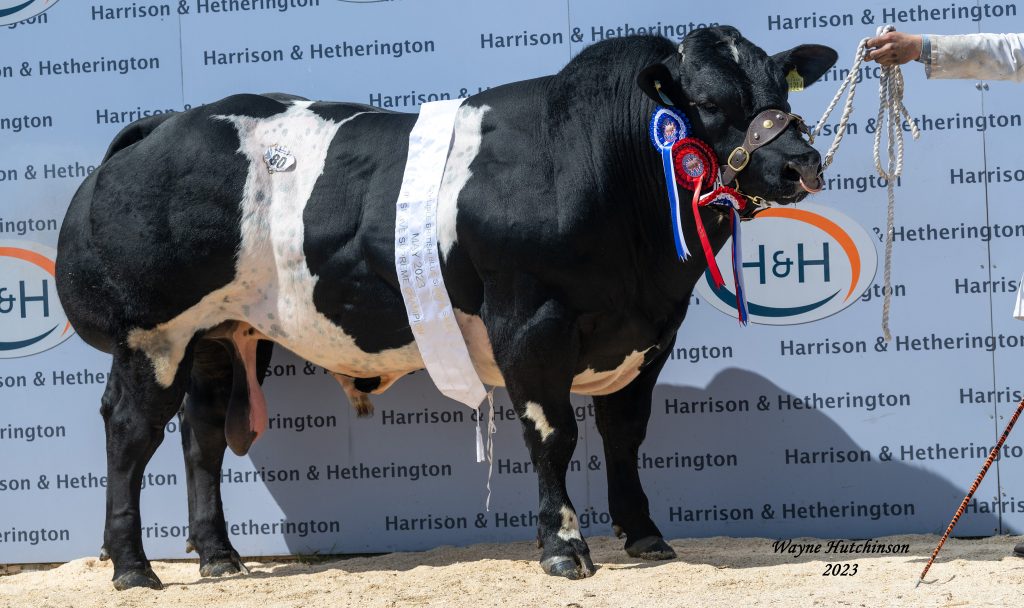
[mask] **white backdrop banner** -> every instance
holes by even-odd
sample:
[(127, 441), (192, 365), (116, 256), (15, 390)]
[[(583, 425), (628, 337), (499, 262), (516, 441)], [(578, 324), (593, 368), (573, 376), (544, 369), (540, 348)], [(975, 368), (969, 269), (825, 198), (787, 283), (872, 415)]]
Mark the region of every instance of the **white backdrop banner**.
[[(920, 142), (908, 142), (905, 173), (897, 185), (892, 343), (881, 341), (881, 277), (855, 282), (853, 261), (881, 258), (886, 196), (871, 159), (878, 67), (863, 66), (858, 104), (825, 190), (812, 202), (838, 211), (854, 249), (837, 233), (805, 221), (787, 240), (764, 235), (746, 245), (745, 281), (752, 299), (776, 316), (833, 295), (855, 302), (833, 314), (795, 324), (737, 326), (734, 316), (697, 293), (654, 397), (653, 416), (639, 464), (655, 520), (667, 536), (858, 537), (942, 530), (1024, 390), (1024, 326), (1011, 318), (1024, 238), (1021, 84), (925, 80), (921, 64), (906, 65), (907, 105), (923, 134)], [(139, 117), (188, 108), (239, 92), (288, 92), (315, 99), (356, 101), (413, 113), (422, 102), (463, 97), (502, 83), (553, 73), (590, 43), (634, 33), (658, 33), (677, 40), (696, 27), (729, 23), (771, 53), (803, 43), (825, 43), (840, 51), (840, 61), (819, 83), (791, 96), (794, 111), (812, 120), (819, 116), (849, 68), (858, 41), (886, 22), (906, 31), (939, 33), (1024, 31), (1024, 8), (1015, 3), (859, 1), (837, 3), (739, 0), (734, 4), (595, 0), (488, 2), (469, 0), (177, 0), (166, 2), (63, 0), (24, 22), (0, 26), (0, 357), (0, 562), (60, 561), (98, 553), (102, 536), (105, 476), (103, 425), (97, 409), (111, 360), (67, 331), (53, 285), (52, 253), (69, 199), (120, 128)], [(374, 416), (357, 420), (331, 376), (278, 348), (266, 386), (270, 428), (245, 459), (227, 454), (222, 475), (230, 534), (242, 555), (370, 552), (533, 538), (536, 527), (536, 482), (514, 413), (502, 390), (496, 394), (497, 431), (491, 511), (484, 510), (487, 466), (474, 462), (474, 412), (439, 395), (425, 374), (414, 374), (377, 398)], [(142, 503), (146, 549), (151, 558), (183, 558), (187, 530), (186, 493), (178, 424), (175, 420), (147, 471)], [(957, 528), (962, 536), (1024, 532), (1024, 435), (1012, 436)], [(590, 399), (573, 397), (582, 434), (568, 475), (584, 534), (610, 534), (603, 455)]]

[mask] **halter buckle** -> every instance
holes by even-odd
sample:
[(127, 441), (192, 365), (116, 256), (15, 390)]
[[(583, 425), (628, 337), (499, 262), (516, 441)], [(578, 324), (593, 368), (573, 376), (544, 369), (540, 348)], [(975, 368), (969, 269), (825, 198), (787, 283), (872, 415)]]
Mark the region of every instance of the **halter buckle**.
[[(727, 160), (727, 164), (733, 171), (737, 173), (741, 171), (746, 167), (750, 160), (750, 153), (744, 148), (741, 146), (735, 148), (730, 154)], [(736, 161), (735, 158), (738, 153), (743, 157)]]

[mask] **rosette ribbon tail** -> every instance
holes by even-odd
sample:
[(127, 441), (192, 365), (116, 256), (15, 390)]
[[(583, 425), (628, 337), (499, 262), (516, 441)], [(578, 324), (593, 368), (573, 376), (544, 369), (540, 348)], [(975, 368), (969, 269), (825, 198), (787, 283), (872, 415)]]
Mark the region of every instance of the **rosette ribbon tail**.
[(736, 295), (736, 305), (738, 322), (742, 325), (746, 326), (749, 322), (749, 315), (743, 277), (743, 261), (740, 230), (741, 225), (740, 214), (735, 208), (731, 208), (730, 213), (732, 220), (732, 261)]
[(721, 288), (725, 283), (717, 264), (714, 252), (712, 248), (699, 212), (700, 205), (700, 195), (701, 193), (699, 183), (694, 189), (692, 203), (692, 207), (699, 239), (708, 264), (709, 271), (716, 288)]
[[(720, 186), (698, 202), (701, 207), (707, 205), (723, 208), (729, 213), (732, 233), (731, 256), (732, 267), (735, 289), (737, 319), (740, 324), (746, 326), (749, 322), (749, 314), (743, 275), (743, 266), (740, 212), (745, 208), (746, 202), (738, 192), (732, 188), (725, 186)], [(709, 271), (713, 279), (715, 267), (709, 265)], [(721, 287), (721, 284), (716, 284), (716, 288)]]
[(676, 252), (680, 260), (685, 261), (690, 257), (685, 241), (681, 220), (679, 197), (671, 148), (661, 150), (668, 195), (672, 229)]

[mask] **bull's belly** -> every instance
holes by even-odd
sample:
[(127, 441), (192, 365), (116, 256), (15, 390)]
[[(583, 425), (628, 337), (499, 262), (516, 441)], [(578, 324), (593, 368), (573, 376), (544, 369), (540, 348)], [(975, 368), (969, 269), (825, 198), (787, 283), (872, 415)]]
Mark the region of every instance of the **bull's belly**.
[[(152, 329), (138, 329), (129, 334), (129, 345), (146, 352), (152, 362), (158, 382), (166, 387), (171, 384), (188, 343), (194, 335), (227, 321), (242, 321), (248, 323), (265, 338), (283, 346), (300, 357), (335, 373), (353, 377), (385, 377), (393, 379), (425, 367), (415, 343), (373, 353), (361, 350), (351, 335), (315, 309), (312, 298), (316, 278), (295, 273), (287, 283), (258, 283), (260, 274), (273, 272), (273, 267), (267, 267), (210, 294), (194, 307), (170, 321)], [(505, 387), (505, 381), (496, 363), (486, 330), (480, 317), (456, 311), (456, 316), (476, 372), (485, 385)], [(589, 368), (574, 376), (571, 391), (578, 394), (593, 396), (611, 394), (626, 386), (638, 376), (645, 352), (633, 351), (615, 369), (598, 371)], [(259, 288), (251, 289), (249, 281), (257, 281)]]
[(128, 335), (129, 346), (146, 353), (153, 365), (156, 380), (163, 386), (169, 386), (174, 380), (188, 344), (194, 336), (228, 321), (248, 322), (265, 339), (275, 342), (304, 359), (335, 373), (353, 377), (387, 376), (395, 378), (424, 367), (419, 351), (414, 343), (378, 352), (367, 352), (359, 348), (352, 336), (317, 310), (311, 297), (317, 279), (308, 275), (303, 279), (296, 272), (291, 280), (281, 283), (263, 282), (260, 275), (273, 273), (274, 267), (267, 267), (245, 274), (246, 279), (238, 280), (208, 295), (196, 305), (169, 321), (151, 329), (134, 329)]

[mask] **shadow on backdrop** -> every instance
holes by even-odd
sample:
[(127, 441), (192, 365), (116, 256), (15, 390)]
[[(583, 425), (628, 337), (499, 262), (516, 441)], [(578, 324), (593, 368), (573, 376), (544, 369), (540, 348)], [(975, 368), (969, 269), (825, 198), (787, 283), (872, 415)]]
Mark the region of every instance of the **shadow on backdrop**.
[[(860, 446), (833, 418), (819, 410), (760, 412), (756, 407), (759, 395), (794, 397), (768, 379), (748, 370), (725, 369), (706, 387), (660, 385), (655, 388), (652, 420), (641, 452), (651, 456), (710, 454), (735, 457), (736, 466), (641, 469), (653, 516), (666, 538), (721, 536), (775, 538), (873, 538), (892, 534), (941, 533), (967, 489), (932, 472), (898, 460), (879, 460), (880, 445)], [(302, 433), (269, 432), (249, 454), (256, 469), (276, 470), (291, 467), (305, 472), (312, 466), (321, 472), (315, 491), (288, 483), (264, 483), (288, 521), (335, 520), (342, 530), (335, 536), (284, 536), (290, 552), (300, 555), (420, 550), (438, 546), (535, 539), (536, 525), (497, 528), (497, 518), (537, 511), (536, 475), (509, 473), (510, 463), (529, 461), (517, 420), (498, 417), (490, 513), (483, 509), (487, 466), (475, 463), (474, 425), (468, 409), (439, 395), (424, 372), (401, 380), (384, 395), (373, 397), (377, 412), (370, 418), (356, 419), (339, 388), (328, 378), (304, 378), (301, 391), (273, 376), (266, 383), (270, 415), (337, 416), (337, 427)], [(595, 524), (583, 528), (584, 537), (610, 535), (603, 468), (587, 470), (592, 455), (604, 459), (599, 436), (586, 406), (591, 400), (573, 397), (581, 412), (580, 441), (574, 458), (583, 465), (569, 473), (569, 491), (578, 512), (593, 510)], [(451, 466), (451, 475), (417, 480), (323, 479), (326, 466), (350, 467), (423, 462)], [(818, 505), (876, 505), (878, 509), (902, 510), (902, 515), (846, 517), (782, 517), (787, 504), (792, 515), (800, 508), (814, 509)], [(749, 401), (749, 412), (668, 414), (666, 402), (695, 402), (710, 398)], [(869, 453), (863, 462), (836, 464), (786, 464), (786, 450)], [(466, 529), (387, 530), (388, 518), (458, 518), (466, 518)], [(961, 519), (956, 536), (986, 536), (999, 533), (998, 514), (969, 513)], [(680, 521), (685, 510), (752, 509), (753, 519), (735, 521)], [(463, 412), (461, 422), (396, 424), (397, 415), (433, 412)], [(868, 417), (881, 426), (892, 407), (869, 411), (835, 413), (838, 420)], [(245, 506), (224, 497), (228, 521), (244, 517)], [(996, 471), (992, 470), (976, 496), (991, 495)], [(495, 395), (499, 414), (511, 407), (501, 389)], [(423, 556), (430, 565), (443, 565), (444, 556)], [(494, 546), (495, 557), (512, 557), (505, 548)], [(764, 505), (771, 506), (775, 517), (765, 518)], [(794, 558), (779, 554), (779, 563), (792, 562)], [(401, 562), (412, 568), (421, 563), (413, 559)], [(532, 550), (524, 559), (537, 558), (540, 550)], [(916, 404), (905, 409), (923, 416)], [(304, 401), (288, 403), (297, 393)], [(485, 527), (474, 526), (482, 514)]]

